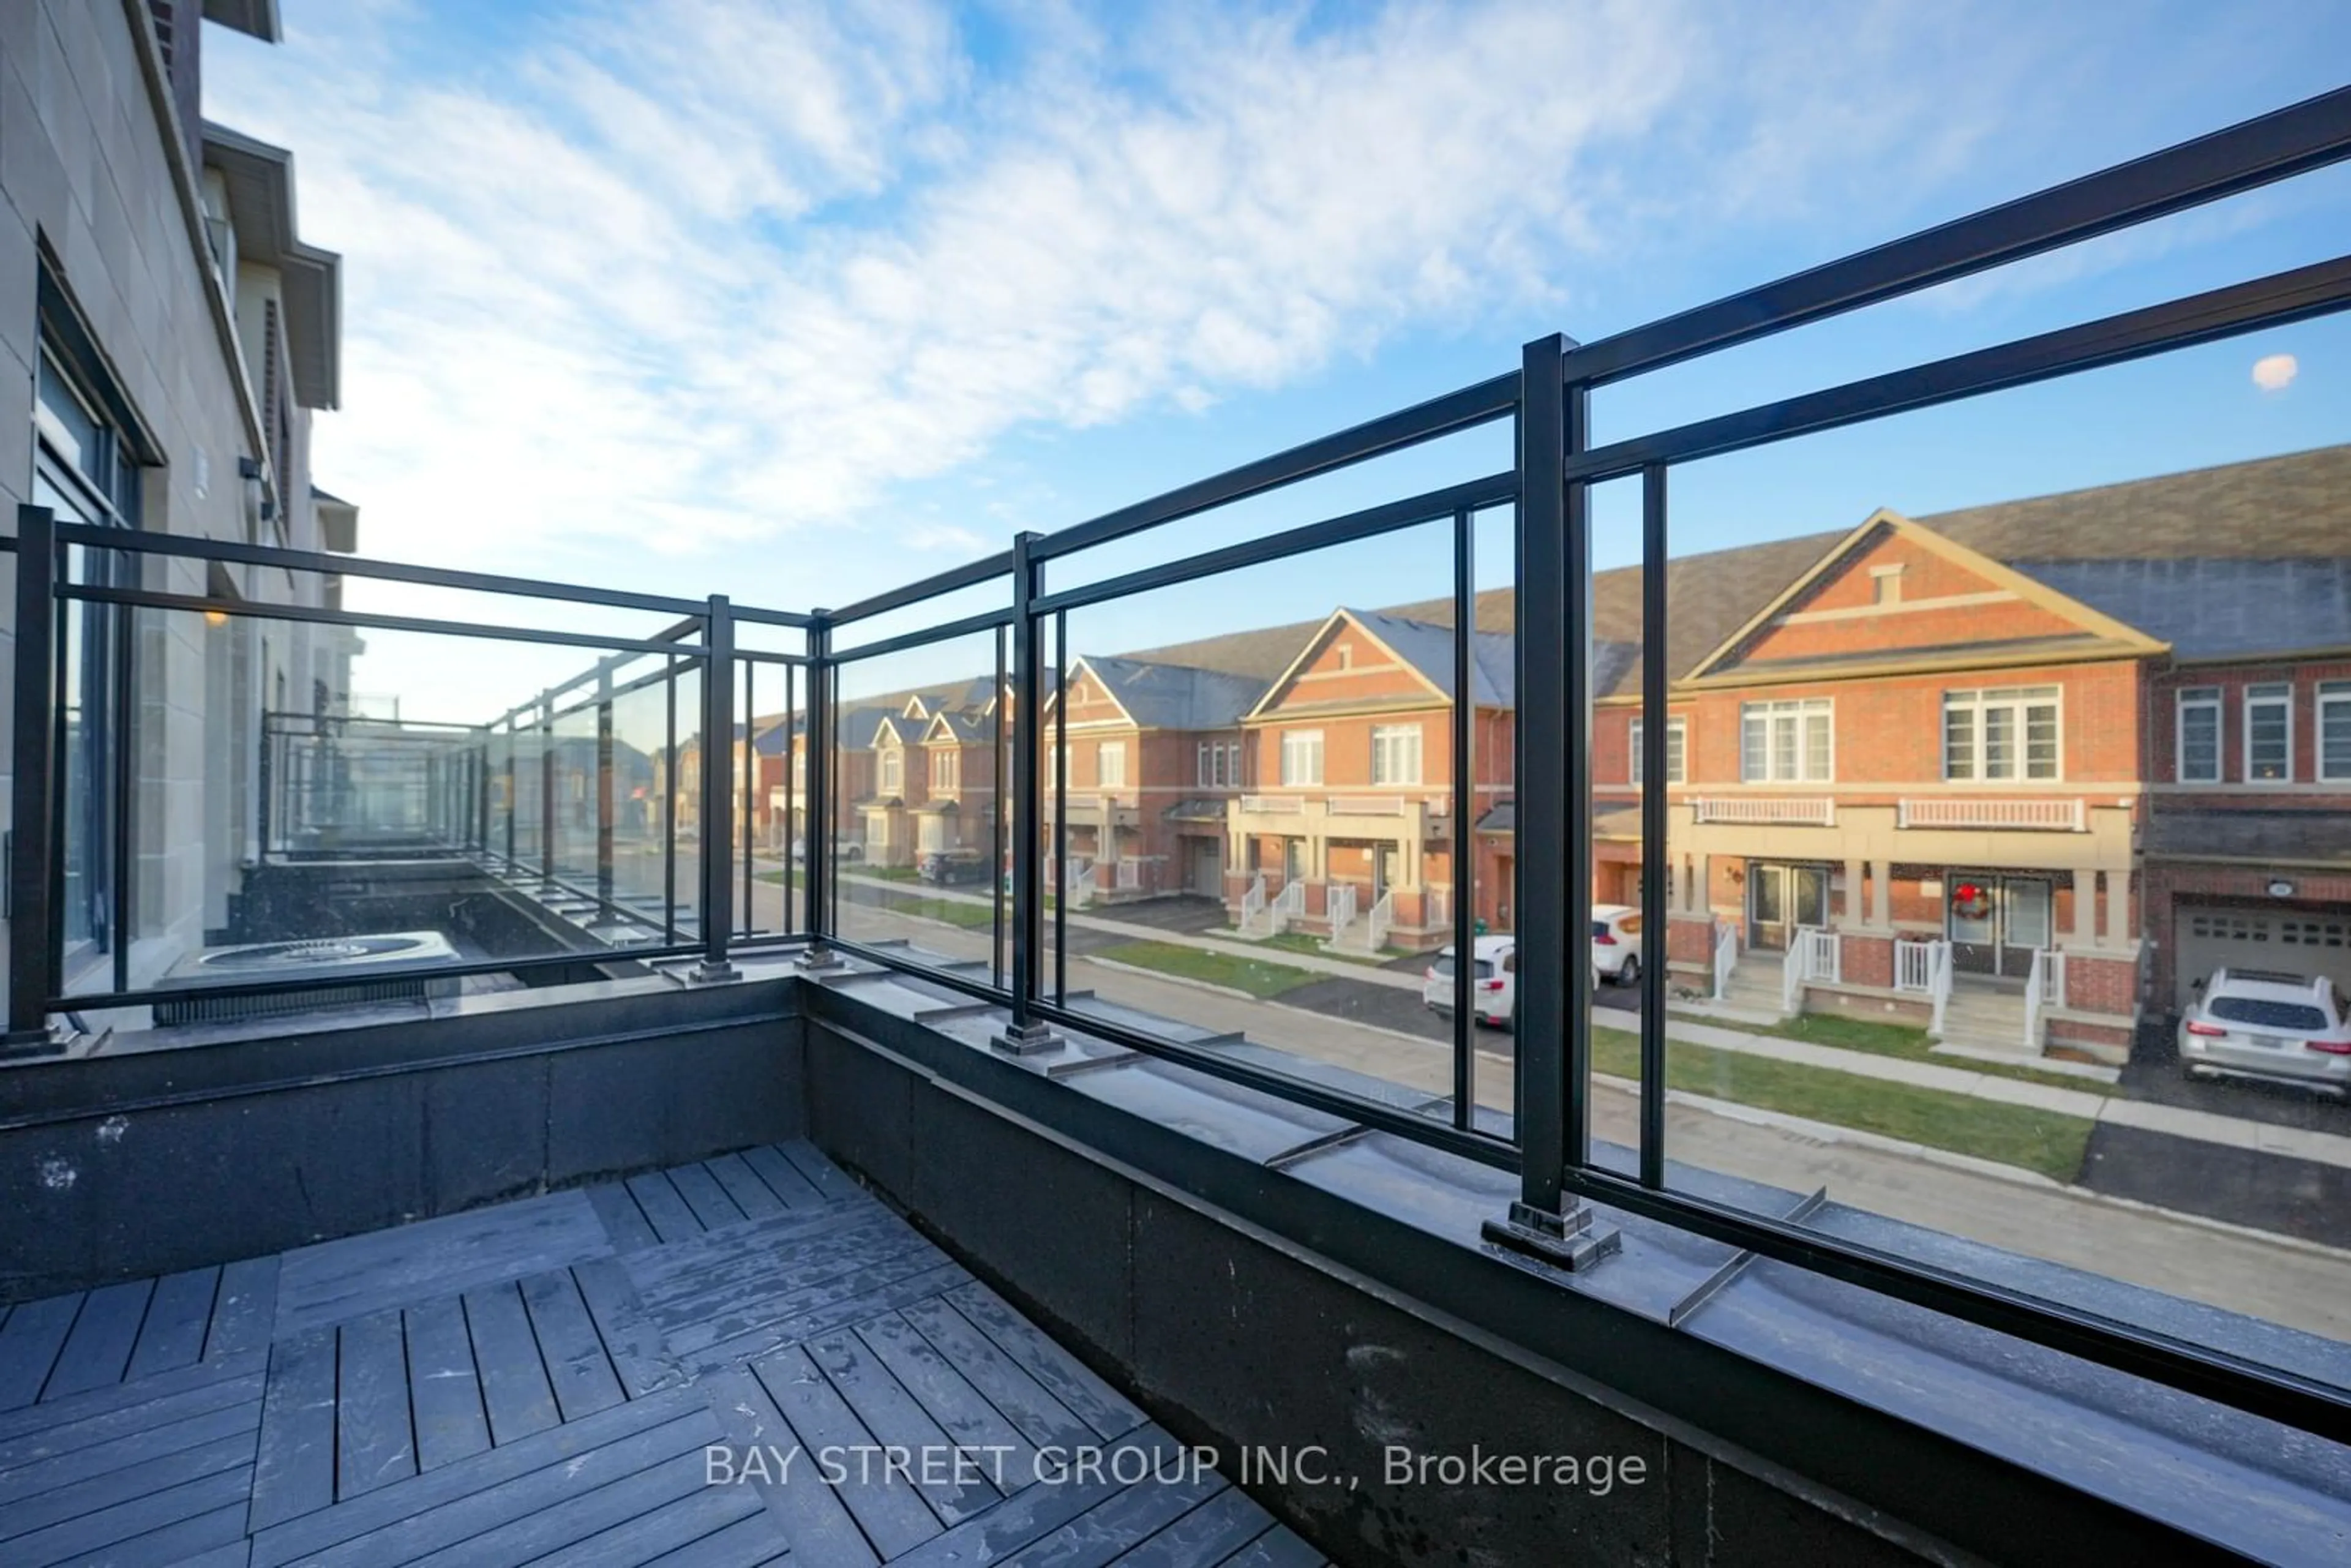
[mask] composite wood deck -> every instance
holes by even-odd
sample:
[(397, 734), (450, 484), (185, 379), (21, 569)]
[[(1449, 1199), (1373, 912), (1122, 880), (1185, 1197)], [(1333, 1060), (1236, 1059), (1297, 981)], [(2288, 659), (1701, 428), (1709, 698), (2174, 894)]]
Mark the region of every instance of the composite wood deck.
[(68, 1563), (269, 1568), (278, 1564), (1031, 1564), (1285, 1568), (1322, 1559), (1221, 1476), (1186, 1466), (1179, 1448), (1114, 1390), (805, 1144), (754, 1149), (593, 1188), (558, 1193), (231, 1264), (0, 1308), (0, 1562), (17, 1568)]

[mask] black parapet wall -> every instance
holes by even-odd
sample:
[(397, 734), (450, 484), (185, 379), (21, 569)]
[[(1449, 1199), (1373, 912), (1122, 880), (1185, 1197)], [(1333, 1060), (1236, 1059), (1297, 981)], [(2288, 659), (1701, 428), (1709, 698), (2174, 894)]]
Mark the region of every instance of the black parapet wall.
[(795, 982), (769, 979), (695, 990), (656, 977), (549, 990), (510, 992), (386, 1007), (379, 1022), (317, 1018), (244, 1026), (246, 1038), (175, 1049), (170, 1030), (110, 1040), (105, 1055), (13, 1067), (0, 1129), (0, 1209), (9, 1216), (0, 1300), (17, 1301), (246, 1258), (631, 1171), (664, 1166), (802, 1134), (801, 1030)]

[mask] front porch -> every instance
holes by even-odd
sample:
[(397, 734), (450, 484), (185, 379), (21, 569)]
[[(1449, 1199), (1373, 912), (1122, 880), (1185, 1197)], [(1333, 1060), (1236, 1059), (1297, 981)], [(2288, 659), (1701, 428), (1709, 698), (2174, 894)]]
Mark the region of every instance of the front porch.
[(1839, 862), (1740, 857), (1722, 866), (1707, 856), (1685, 856), (1669, 875), (1669, 957), (1686, 989), (1730, 1014), (1781, 1019), (1813, 1010), (1917, 1024), (1950, 1054), (2007, 1061), (2051, 1057), (2118, 1067), (2126, 1059), (2139, 1012), (2140, 944), (2133, 935), (2131, 875), (2100, 868), (1969, 867), (1854, 858)]

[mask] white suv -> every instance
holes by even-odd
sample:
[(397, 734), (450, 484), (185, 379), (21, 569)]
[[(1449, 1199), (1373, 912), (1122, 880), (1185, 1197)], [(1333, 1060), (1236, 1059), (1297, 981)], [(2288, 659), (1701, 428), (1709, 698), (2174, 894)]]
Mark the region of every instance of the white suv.
[(2273, 971), (2220, 968), (2199, 985), (2199, 1000), (2183, 1014), (2179, 1035), (2179, 1058), (2186, 1076), (2232, 1075), (2292, 1082), (2331, 1092), (2339, 1098), (2351, 1097), (2351, 1002), (2332, 980)]
[(1592, 909), (1593, 961), (1595, 973), (1625, 987), (1638, 984), (1643, 963), (1643, 917), (1638, 908), (1619, 904), (1594, 904)]
[[(1470, 1011), (1477, 1021), (1497, 1027), (1510, 1027), (1515, 1008), (1515, 939), (1508, 936), (1486, 936), (1475, 939), (1468, 985)], [(1423, 998), (1426, 1008), (1448, 1015), (1454, 1008), (1457, 978), (1456, 946), (1447, 946), (1425, 972)]]

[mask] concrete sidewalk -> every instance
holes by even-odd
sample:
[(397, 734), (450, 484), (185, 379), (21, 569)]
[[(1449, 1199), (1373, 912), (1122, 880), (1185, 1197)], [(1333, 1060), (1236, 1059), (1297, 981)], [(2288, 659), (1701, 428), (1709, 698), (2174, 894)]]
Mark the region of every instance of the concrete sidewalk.
[[(2158, 1104), (2092, 1089), (2063, 1088), (1984, 1071), (1802, 1041), (1668, 1016), (1668, 1040), (2150, 1131), (2199, 1142), (2268, 1153), (2351, 1170), (2351, 1135), (2284, 1126), (2208, 1111)], [(1417, 994), (1419, 978), (1373, 966), (1216, 936), (1172, 932), (1071, 911), (1069, 925), (1106, 934), (1239, 956)], [(919, 883), (894, 883), (846, 872), (845, 878), (935, 898), (988, 904), (991, 897)], [(1638, 1014), (1627, 1013), (1621, 1027), (1627, 1032), (1638, 1030)]]

